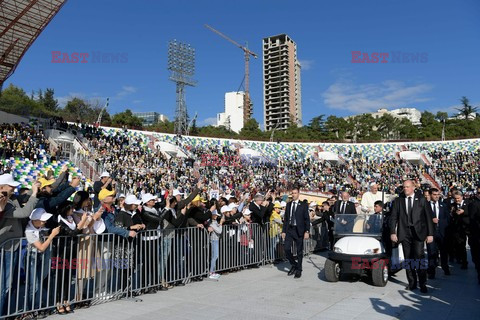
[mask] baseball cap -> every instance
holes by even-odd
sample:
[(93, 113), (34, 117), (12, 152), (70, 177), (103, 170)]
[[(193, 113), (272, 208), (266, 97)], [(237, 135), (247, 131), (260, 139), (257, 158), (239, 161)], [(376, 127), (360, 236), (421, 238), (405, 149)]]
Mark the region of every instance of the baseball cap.
[(111, 190), (106, 189), (102, 189), (99, 193), (98, 198), (101, 202), (102, 201), (109, 196), (111, 196), (115, 195), (115, 190), (109, 191)]
[(229, 212), (231, 211), (230, 207), (225, 205), (226, 206), (222, 206), (221, 211), (221, 213)]
[(101, 173), (100, 178), (106, 177), (110, 177), (110, 173), (106, 171), (105, 171)]
[(150, 193), (147, 193), (142, 196), (142, 198), (141, 202), (145, 204), (146, 203), (150, 201), (151, 200), (155, 200), (158, 198)]
[(182, 195), (185, 194), (181, 192), (177, 189), (176, 189), (174, 190), (173, 191), (173, 195), (174, 197), (178, 195)]
[(35, 208), (30, 215), (30, 219), (33, 220), (37, 220), (46, 221), (52, 217), (52, 214), (45, 212), (47, 211), (43, 208)]
[(274, 208), (281, 208), (282, 207), (280, 202), (276, 201), (274, 204)]
[(0, 185), (8, 185), (12, 187), (17, 187), (21, 184), (18, 182), (16, 182), (11, 174), (4, 174), (0, 176)]
[(37, 181), (39, 181), (41, 185), (40, 188), (41, 189), (45, 188), (44, 187), (52, 185), (55, 181), (55, 179), (52, 179), (48, 180), (44, 178), (41, 178)]
[(232, 204), (229, 204), (229, 208), (231, 212), (234, 208), (239, 208), (237, 207), (239, 206), (234, 203), (230, 203)]
[(128, 195), (125, 199), (125, 203), (126, 205), (130, 205), (134, 204), (136, 205), (140, 205), (142, 201), (138, 199), (135, 195)]
[(247, 216), (252, 214), (251, 213), (251, 212), (248, 208), (244, 210), (246, 211), (243, 212), (244, 217), (246, 214)]

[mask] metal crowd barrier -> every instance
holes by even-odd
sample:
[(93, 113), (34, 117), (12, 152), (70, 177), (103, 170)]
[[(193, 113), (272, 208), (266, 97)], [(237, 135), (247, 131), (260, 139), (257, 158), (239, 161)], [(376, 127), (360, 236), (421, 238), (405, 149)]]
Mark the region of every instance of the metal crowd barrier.
[[(77, 237), (56, 237), (44, 252), (38, 252), (23, 238), (9, 240), (0, 246), (0, 289), (1, 295), (0, 318), (10, 317), (33, 311), (52, 310), (60, 303), (68, 302), (70, 304), (88, 303), (92, 305), (122, 298), (128, 298), (142, 293), (149, 289), (180, 282), (187, 283), (190, 279), (207, 276), (209, 272), (211, 247), (210, 235), (206, 229), (196, 228), (152, 230), (139, 232), (134, 239), (128, 239), (112, 234), (90, 235), (81, 235)], [(241, 224), (224, 226), (219, 241), (219, 256), (216, 262), (215, 271), (224, 271), (268, 263), (284, 259), (280, 233), (269, 224)], [(314, 239), (305, 240), (304, 253), (309, 254), (314, 249)]]

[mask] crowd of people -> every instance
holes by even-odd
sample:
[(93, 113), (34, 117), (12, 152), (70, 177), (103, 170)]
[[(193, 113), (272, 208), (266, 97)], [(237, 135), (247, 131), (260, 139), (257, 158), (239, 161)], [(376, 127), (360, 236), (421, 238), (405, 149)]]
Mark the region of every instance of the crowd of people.
[[(178, 143), (188, 157), (180, 158), (167, 154), (140, 135), (130, 135), (127, 130), (109, 131), (85, 125), (64, 125), (60, 122), (54, 125), (66, 130), (75, 131), (103, 170), (93, 185), (81, 184), (83, 178), (72, 174), (72, 165), (64, 165), (55, 178), (53, 172), (46, 172), (29, 186), (22, 185), (16, 180), (9, 162), (3, 162), (0, 174), (0, 240), (2, 244), (1, 289), (0, 314), (10, 314), (15, 288), (19, 288), (17, 265), (25, 271), (25, 303), (15, 311), (23, 318), (36, 317), (39, 309), (46, 306), (42, 299), (55, 300), (54, 309), (59, 314), (72, 312), (69, 275), (64, 268), (51, 268), (52, 261), (70, 251), (69, 259), (89, 260), (90, 265), (76, 270), (75, 307), (88, 307), (90, 300), (100, 297), (88, 295), (90, 279), (98, 279), (93, 289), (98, 295), (105, 294), (107, 287), (133, 288), (131, 270), (143, 269), (136, 287), (144, 293), (170, 290), (176, 285), (184, 285), (186, 277), (201, 282), (203, 275), (195, 270), (195, 256), (201, 252), (212, 252), (199, 267), (208, 269), (208, 277), (218, 281), (221, 272), (233, 272), (242, 267), (258, 267), (260, 260), (255, 255), (269, 256), (277, 262), (292, 256), (289, 248), (281, 247), (285, 223), (291, 223), (287, 208), (300, 201), (307, 211), (315, 251), (332, 250), (334, 245), (335, 216), (339, 214), (384, 214), (385, 245), (390, 252), (393, 244), (388, 237), (392, 201), (402, 194), (402, 180), (412, 181), (416, 194), (431, 204), (432, 223), (436, 226), (434, 241), (428, 245), (429, 276), (434, 278), (437, 265), (441, 267), (446, 275), (450, 274), (448, 263), (458, 262), (463, 270), (468, 267), (466, 245), (468, 241), (472, 252), (472, 259), (479, 273), (480, 193), (476, 168), (480, 159), (480, 152), (450, 153), (446, 150), (429, 153), (433, 163), (429, 167), (411, 164), (395, 157), (384, 159), (348, 152), (341, 163), (334, 164), (309, 158), (298, 161), (267, 162), (254, 164), (242, 162), (237, 149), (225, 146), (188, 146), (178, 137)], [(49, 144), (43, 132), (24, 124), (0, 126), (0, 157), (36, 160), (47, 157), (51, 162)], [(319, 202), (299, 200), (294, 190), (319, 191), (327, 200)], [(422, 185), (422, 174), (428, 171), (441, 182), (441, 190)], [(114, 279), (111, 272), (91, 263), (99, 257), (104, 260), (113, 260), (117, 275)], [(42, 296), (42, 284), (47, 277), (54, 277), (56, 286), (51, 297)], [(220, 160), (213, 165), (202, 165), (202, 159), (214, 157)], [(229, 265), (219, 261), (232, 253), (233, 262)], [(194, 235), (183, 233), (188, 228), (200, 233)], [(192, 241), (207, 236), (209, 241)], [(226, 240), (227, 250), (219, 245)], [(202, 251), (206, 245), (211, 246), (208, 251)], [(140, 259), (149, 256), (148, 262)]]

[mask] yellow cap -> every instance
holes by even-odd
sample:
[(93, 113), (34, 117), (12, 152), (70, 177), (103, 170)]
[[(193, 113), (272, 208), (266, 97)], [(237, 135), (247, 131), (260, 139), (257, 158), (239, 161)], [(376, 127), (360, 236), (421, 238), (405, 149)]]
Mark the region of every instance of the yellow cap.
[(99, 200), (102, 201), (106, 198), (106, 197), (115, 195), (115, 190), (109, 191), (111, 190), (103, 189), (102, 189), (99, 194), (98, 197)]
[(48, 180), (44, 178), (41, 178), (38, 180), (41, 184), (40, 189), (43, 189), (44, 187), (52, 185), (55, 181), (55, 179), (52, 179)]
[(279, 202), (275, 202), (274, 204), (274, 208), (282, 208), (280, 203)]
[(191, 201), (193, 202), (197, 201), (201, 201), (201, 199), (200, 195), (196, 195), (194, 199)]

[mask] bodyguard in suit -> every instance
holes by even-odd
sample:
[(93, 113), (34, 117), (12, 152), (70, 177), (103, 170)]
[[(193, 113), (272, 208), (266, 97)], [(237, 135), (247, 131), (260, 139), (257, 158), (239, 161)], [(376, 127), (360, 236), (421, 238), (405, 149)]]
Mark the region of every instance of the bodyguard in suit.
[(475, 199), (470, 203), (469, 208), (469, 223), (470, 235), (468, 239), (473, 262), (474, 262), (477, 273), (478, 280), (478, 284), (480, 284), (480, 188), (477, 188), (476, 195)]
[(467, 236), (469, 236), (469, 216), (468, 207), (469, 203), (465, 200), (461, 191), (455, 189), (452, 193), (454, 199), (454, 203), (452, 207), (452, 212), (453, 234), (453, 240), (455, 248), (454, 250), (457, 260), (461, 265), (461, 269), (468, 269), (467, 255), (466, 248)]
[[(299, 188), (295, 186), (292, 192), (292, 201), (287, 204), (285, 212), (285, 220), (283, 225), (282, 236), (285, 242), (284, 243), (286, 257), (289, 261), (292, 267), (288, 273), (289, 276), (295, 274), (295, 278), (300, 278), (302, 273), (303, 247), (303, 240), (309, 238), (310, 225), (310, 221), (308, 205), (301, 201), (299, 201)], [(297, 254), (296, 260), (293, 256), (292, 251), (292, 244), (295, 243)]]
[(428, 275), (430, 279), (435, 279), (435, 270), (438, 265), (438, 256), (440, 252), (440, 264), (446, 276), (450, 274), (448, 263), (448, 257), (447, 236), (446, 238), (447, 231), (451, 218), (447, 205), (440, 201), (440, 191), (434, 187), (429, 190), (430, 200), (431, 216), (435, 231), (434, 234), (434, 242), (427, 244), (427, 248), (429, 264), (428, 269)]
[(404, 193), (394, 200), (390, 220), (391, 239), (394, 244), (398, 242), (402, 244), (405, 259), (408, 259), (409, 265), (406, 269), (408, 283), (407, 290), (413, 290), (417, 288), (417, 273), (421, 292), (425, 293), (429, 292), (426, 286), (427, 278), (427, 273), (423, 262), (425, 258), (424, 255), (424, 244), (426, 240), (429, 243), (433, 242), (434, 228), (431, 216), (431, 209), (425, 198), (415, 194), (415, 190), (414, 183), (410, 180), (406, 180), (403, 184)]

